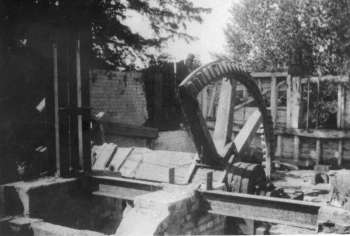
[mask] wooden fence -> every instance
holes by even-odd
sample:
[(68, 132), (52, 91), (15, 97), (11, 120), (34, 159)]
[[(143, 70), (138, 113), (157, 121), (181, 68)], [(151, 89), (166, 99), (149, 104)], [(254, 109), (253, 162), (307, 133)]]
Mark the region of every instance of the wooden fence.
[[(292, 162), (308, 166), (308, 162), (311, 158), (315, 163), (326, 163), (331, 160), (336, 161), (339, 166), (345, 161), (350, 161), (350, 129), (350, 99), (349, 76), (331, 76), (331, 75), (316, 77), (293, 77), (285, 72), (270, 73), (264, 72), (252, 73), (261, 91), (266, 97), (267, 105), (270, 110), (274, 124), (276, 139), (276, 157), (288, 160)], [(324, 81), (328, 81), (337, 85), (337, 110), (336, 129), (311, 129), (302, 127), (301, 123), (302, 117), (308, 119), (309, 113), (302, 110), (303, 102), (301, 98), (302, 94), (302, 86), (308, 83), (320, 83)], [(236, 103), (234, 117), (234, 132), (238, 132), (250, 115), (257, 109), (254, 105), (253, 102), (242, 85), (237, 85), (236, 93), (243, 98), (243, 102)], [(202, 107), (202, 111), (207, 120), (208, 126), (213, 128), (215, 120), (215, 111), (218, 101), (218, 84), (209, 86), (200, 93), (198, 99)], [(285, 97), (285, 101), (281, 102), (281, 97)], [(258, 142), (253, 142), (257, 145)]]

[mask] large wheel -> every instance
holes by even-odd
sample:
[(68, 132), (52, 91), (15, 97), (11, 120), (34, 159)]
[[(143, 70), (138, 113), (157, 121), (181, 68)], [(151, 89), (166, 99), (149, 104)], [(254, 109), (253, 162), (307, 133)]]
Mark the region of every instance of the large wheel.
[(272, 119), (270, 113), (266, 108), (263, 97), (257, 85), (248, 72), (245, 71), (234, 66), (233, 62), (226, 60), (219, 60), (200, 67), (194, 71), (180, 84), (179, 89), (182, 106), (189, 127), (192, 134), (197, 151), (200, 155), (201, 162), (208, 165), (215, 166), (231, 165), (234, 162), (229, 162), (229, 161), (235, 153), (236, 148), (234, 142), (230, 143), (230, 148), (227, 148), (224, 153), (217, 150), (212, 139), (196, 98), (199, 92), (206, 86), (223, 78), (226, 78), (230, 80), (231, 84), (235, 81), (237, 81), (244, 85), (249, 93), (254, 98), (262, 117), (262, 121), (264, 129), (264, 135), (267, 151), (266, 155), (269, 156), (269, 160), (273, 159), (274, 151), (274, 140)]

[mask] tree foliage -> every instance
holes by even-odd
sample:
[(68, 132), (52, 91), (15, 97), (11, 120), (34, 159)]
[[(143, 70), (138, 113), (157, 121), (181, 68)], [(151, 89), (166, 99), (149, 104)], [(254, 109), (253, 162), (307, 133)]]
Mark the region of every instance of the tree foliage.
[(283, 64), (287, 64), (292, 65), (297, 64), (301, 69), (300, 73), (304, 74), (321, 73), (343, 73), (346, 68), (350, 53), (350, 32), (349, 28), (350, 18), (350, 1), (342, 0), (337, 1), (317, 0), (246, 0), (234, 4), (231, 10), (232, 17), (225, 30), (229, 54), (227, 56), (239, 64), (254, 70), (277, 70), (281, 68)]
[[(191, 21), (202, 22), (202, 13), (208, 13), (210, 9), (196, 7), (190, 0), (73, 0), (0, 0), (0, 24), (1, 30), (0, 37), (1, 43), (4, 48), (13, 47), (16, 45), (15, 41), (27, 37), (31, 28), (30, 26), (33, 22), (50, 27), (64, 27), (71, 28), (83, 24), (88, 24), (92, 34), (93, 51), (96, 59), (111, 67), (122, 66), (134, 63), (136, 59), (147, 60), (153, 55), (147, 50), (150, 48), (160, 48), (164, 42), (175, 37), (179, 37), (189, 41), (195, 38), (186, 32), (186, 25)], [(151, 37), (146, 38), (137, 32), (133, 32), (127, 24), (126, 19), (128, 14), (133, 12), (139, 14), (148, 22)]]

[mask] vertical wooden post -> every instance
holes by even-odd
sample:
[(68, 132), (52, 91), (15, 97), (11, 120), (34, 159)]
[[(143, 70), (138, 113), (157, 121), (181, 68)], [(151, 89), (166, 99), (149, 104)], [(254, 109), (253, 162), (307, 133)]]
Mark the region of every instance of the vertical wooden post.
[[(288, 90), (287, 93), (287, 97), (291, 96), (290, 100), (290, 104), (288, 101), (289, 111), (288, 109), (289, 114), (286, 114), (290, 117), (289, 118), (288, 128), (295, 128), (295, 129), (299, 128), (300, 123), (301, 95), (301, 81), (300, 77), (295, 76), (297, 77), (293, 77), (289, 80), (287, 77)], [(295, 135), (294, 137), (294, 141), (293, 156), (295, 162), (298, 162), (299, 158), (300, 150), (300, 143), (299, 136)], [(288, 93), (289, 90), (289, 95)]]
[[(82, 87), (81, 68), (80, 49), (80, 40), (77, 40), (76, 47), (76, 72), (77, 88), (76, 86), (77, 92), (77, 108), (81, 108), (82, 106)], [(78, 114), (77, 120), (78, 118), (78, 148), (79, 166), (80, 170), (83, 170), (84, 168), (83, 147), (83, 139), (82, 120), (82, 115)]]
[(286, 103), (286, 126), (287, 128), (291, 128), (291, 117), (292, 101), (293, 100), (292, 95), (292, 84), (291, 75), (288, 75), (286, 79), (287, 86)]
[(293, 156), (294, 161), (297, 162), (299, 161), (300, 145), (300, 141), (299, 136), (295, 135), (294, 137), (294, 141)]
[(211, 95), (209, 103), (208, 113), (208, 117), (213, 118), (214, 118), (214, 113), (215, 101), (217, 86), (215, 83), (213, 86)]
[(162, 114), (162, 106), (163, 92), (162, 87), (163, 89), (162, 82), (162, 76), (160, 73), (156, 73), (154, 76), (154, 96), (153, 103), (154, 107), (153, 114), (153, 123), (155, 126), (158, 125), (161, 120)]
[(216, 118), (215, 128), (213, 136), (214, 141), (217, 151), (224, 147), (228, 140), (231, 140), (232, 136), (233, 122), (233, 116), (235, 103), (235, 99), (236, 81), (234, 80), (230, 81), (229, 79), (224, 78), (222, 82), (221, 88), (218, 108)]
[(281, 135), (277, 135), (277, 143), (275, 156), (277, 157), (281, 157), (282, 155), (282, 137)]
[(278, 96), (277, 78), (273, 75), (272, 74), (271, 83), (271, 89), (270, 104), (271, 114), (273, 123), (273, 127), (276, 127), (277, 115)]
[(316, 141), (316, 165), (319, 165), (321, 161), (321, 154), (322, 150), (321, 141), (322, 140), (318, 139)]
[(57, 46), (54, 42), (53, 47), (53, 71), (54, 91), (54, 117), (55, 137), (55, 148), (56, 168), (56, 176), (61, 176), (61, 171), (60, 152), (60, 135), (59, 128), (60, 130), (59, 123), (59, 97), (58, 76), (58, 57)]
[[(345, 90), (343, 85), (339, 83), (338, 88), (338, 100), (337, 119), (337, 128), (340, 129), (344, 128), (344, 115), (345, 105)], [(337, 157), (338, 161), (337, 160), (338, 166), (341, 166), (343, 157), (343, 141), (344, 140), (340, 139), (338, 141), (338, 153)]]
[(169, 183), (171, 184), (175, 184), (175, 168), (169, 168)]
[(213, 172), (211, 171), (207, 173), (206, 178), (206, 190), (212, 190), (213, 188)]
[(207, 119), (208, 115), (208, 94), (207, 87), (203, 87), (205, 88), (201, 91), (201, 97), (202, 103), (201, 101), (202, 113), (204, 118)]

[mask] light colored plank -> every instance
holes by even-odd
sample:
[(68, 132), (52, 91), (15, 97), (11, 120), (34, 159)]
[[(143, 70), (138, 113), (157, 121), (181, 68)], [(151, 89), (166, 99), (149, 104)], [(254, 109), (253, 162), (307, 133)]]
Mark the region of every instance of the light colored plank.
[(234, 141), (236, 147), (238, 152), (242, 152), (246, 146), (250, 143), (256, 132), (261, 124), (262, 118), (261, 114), (259, 110), (256, 110), (248, 119), (241, 130), (235, 138)]
[(236, 81), (234, 80), (230, 81), (230, 80), (224, 78), (222, 82), (217, 113), (215, 127), (213, 137), (214, 143), (217, 150), (221, 150), (230, 139), (231, 141), (233, 122), (233, 114), (235, 98)]
[(276, 127), (277, 114), (278, 96), (277, 78), (273, 76), (271, 79), (271, 89), (270, 104), (271, 114), (273, 123), (273, 127)]
[(321, 155), (322, 155), (321, 153), (322, 149), (321, 145), (321, 141), (322, 140), (318, 139), (316, 141), (316, 151), (315, 149), (316, 155), (316, 165), (320, 164), (321, 160)]
[(293, 156), (294, 161), (298, 162), (297, 161), (299, 160), (300, 150), (300, 138), (298, 136), (294, 136), (294, 141)]
[(215, 84), (212, 89), (212, 92), (210, 98), (208, 112), (208, 117), (213, 118), (214, 118), (214, 112), (215, 102), (217, 87), (217, 85)]

